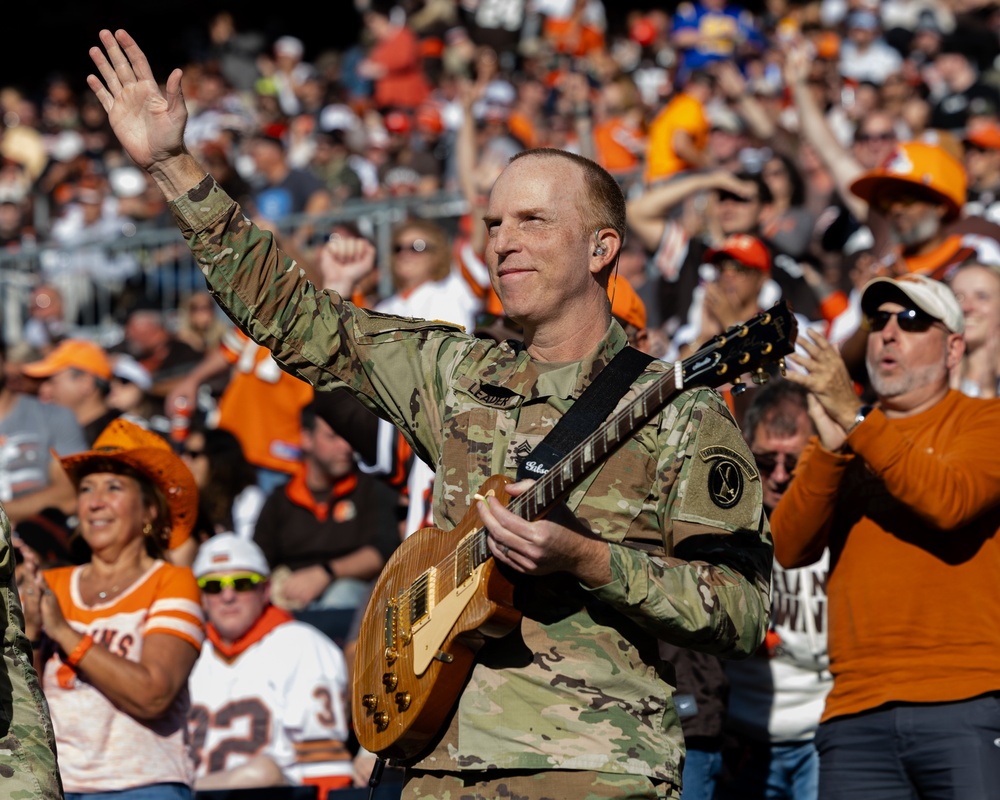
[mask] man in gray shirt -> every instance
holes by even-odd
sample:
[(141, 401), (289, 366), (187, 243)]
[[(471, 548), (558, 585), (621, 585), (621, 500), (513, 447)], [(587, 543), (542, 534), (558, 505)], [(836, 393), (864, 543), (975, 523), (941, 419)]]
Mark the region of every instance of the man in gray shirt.
[(7, 385), (6, 368), (6, 344), (0, 339), (0, 497), (13, 526), (47, 508), (54, 507), (69, 515), (75, 509), (75, 490), (57, 460), (52, 458), (51, 450), (62, 456), (87, 449), (81, 428), (72, 413), (66, 408), (41, 402), (34, 397), (12, 391)]

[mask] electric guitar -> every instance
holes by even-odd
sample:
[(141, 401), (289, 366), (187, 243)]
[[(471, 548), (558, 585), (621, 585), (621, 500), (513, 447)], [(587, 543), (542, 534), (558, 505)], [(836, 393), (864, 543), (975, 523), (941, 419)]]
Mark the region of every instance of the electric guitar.
[[(471, 671), (476, 653), (487, 637), (503, 637), (518, 625), (522, 615), (513, 605), (513, 585), (498, 568), (487, 545), (487, 534), (473, 506), (453, 531), (426, 527), (403, 540), (378, 577), (364, 614), (357, 643), (353, 692), (353, 722), (360, 745), (386, 759), (412, 759), (427, 747), (447, 717)], [(735, 392), (745, 387), (740, 376), (750, 372), (758, 384), (768, 379), (762, 364), (777, 361), (794, 349), (796, 322), (787, 303), (781, 303), (714, 338), (696, 353), (647, 385), (628, 407), (613, 414), (534, 484), (531, 490), (512, 500), (503, 488), (511, 481), (500, 474), (486, 480), (479, 495), (493, 497), (529, 521), (543, 516), (592, 469), (682, 390), (697, 385), (713, 387), (732, 383)]]

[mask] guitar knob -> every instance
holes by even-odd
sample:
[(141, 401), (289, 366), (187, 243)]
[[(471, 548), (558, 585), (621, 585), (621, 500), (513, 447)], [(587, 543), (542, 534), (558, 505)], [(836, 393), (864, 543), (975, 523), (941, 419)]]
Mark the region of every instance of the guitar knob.
[(384, 657), (389, 664), (393, 664), (398, 657), (398, 652), (395, 648), (387, 647), (384, 652)]
[(396, 673), (383, 673), (382, 680), (383, 684), (388, 692), (391, 692), (395, 690), (397, 685), (398, 679)]
[(374, 721), (376, 726), (379, 731), (384, 731), (388, 727), (389, 721), (389, 716), (387, 712), (382, 711), (375, 714), (374, 717)]
[(746, 390), (747, 386), (740, 378), (737, 378), (732, 381), (731, 393), (734, 397), (740, 395)]
[(757, 385), (765, 385), (770, 379), (770, 375), (762, 368), (758, 367), (752, 376), (752, 381)]
[(408, 692), (398, 692), (395, 696), (395, 701), (399, 710), (404, 711), (408, 709), (412, 700), (411, 694)]
[(373, 694), (365, 694), (362, 699), (362, 705), (371, 712), (377, 707), (378, 703), (378, 698)]

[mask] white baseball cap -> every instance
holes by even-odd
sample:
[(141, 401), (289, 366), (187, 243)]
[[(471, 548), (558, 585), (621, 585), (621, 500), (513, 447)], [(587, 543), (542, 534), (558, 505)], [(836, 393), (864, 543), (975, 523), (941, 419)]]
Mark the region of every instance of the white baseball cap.
[(230, 532), (214, 535), (201, 545), (192, 567), (195, 577), (200, 578), (210, 573), (251, 572), (266, 577), (270, 576), (270, 568), (262, 551), (256, 543)]
[(862, 290), (861, 303), (862, 311), (869, 316), (875, 313), (881, 304), (887, 302), (897, 302), (905, 305), (914, 304), (921, 310), (940, 321), (953, 333), (964, 333), (964, 315), (955, 295), (946, 284), (919, 274), (912, 274), (896, 278), (880, 277), (869, 281)]
[(152, 378), (149, 370), (130, 355), (124, 353), (116, 356), (112, 364), (112, 372), (113, 376), (132, 383), (139, 387), (142, 391), (147, 392), (152, 388)]

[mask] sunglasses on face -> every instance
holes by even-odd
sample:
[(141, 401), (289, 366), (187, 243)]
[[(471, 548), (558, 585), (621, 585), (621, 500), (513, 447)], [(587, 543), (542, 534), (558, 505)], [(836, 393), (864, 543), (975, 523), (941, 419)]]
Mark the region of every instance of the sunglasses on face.
[(255, 573), (240, 573), (216, 578), (200, 578), (196, 581), (200, 589), (207, 594), (214, 595), (219, 594), (228, 587), (239, 593), (243, 593), (251, 591), (258, 585), (266, 580), (263, 576)]
[[(775, 454), (760, 454), (754, 453), (754, 458), (760, 472), (764, 475), (769, 475), (774, 472), (778, 464), (778, 456)], [(787, 453), (784, 456), (784, 467), (786, 472), (790, 475), (795, 471), (797, 465), (798, 457)]]
[(731, 202), (743, 204), (750, 203), (756, 203), (760, 199), (756, 195), (748, 197), (725, 191), (720, 191), (717, 196), (719, 202), (731, 201)]
[(732, 259), (724, 259), (717, 262), (716, 265), (720, 274), (728, 272), (738, 275), (749, 275), (760, 272), (760, 271)]
[(869, 329), (874, 332), (880, 332), (887, 326), (891, 318), (896, 317), (898, 327), (905, 332), (925, 332), (938, 320), (922, 311), (915, 309), (905, 309), (898, 312), (893, 312), (880, 310), (868, 316)]
[(410, 243), (398, 243), (394, 244), (393, 249), (394, 253), (398, 254), (404, 252), (422, 253), (427, 251), (433, 249), (429, 243), (419, 238)]
[(893, 141), (897, 138), (894, 132), (884, 132), (882, 133), (864, 133), (858, 134), (855, 138), (856, 142), (860, 143), (875, 142), (884, 142)]

